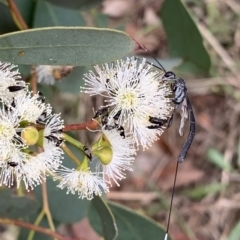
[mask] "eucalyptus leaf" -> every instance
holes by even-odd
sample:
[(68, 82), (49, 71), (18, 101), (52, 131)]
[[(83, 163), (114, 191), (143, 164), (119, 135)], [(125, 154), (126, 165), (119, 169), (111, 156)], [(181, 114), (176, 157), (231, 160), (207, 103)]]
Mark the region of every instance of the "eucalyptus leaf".
[(71, 9), (63, 8), (53, 5), (47, 2), (42, 0), (38, 0), (37, 2), (36, 9), (34, 17), (34, 21), (33, 24), (34, 28), (46, 27), (55, 26), (86, 26), (85, 21), (80, 11), (75, 9)]
[(29, 30), (2, 35), (0, 37), (0, 61), (10, 62), (19, 64), (52, 65), (66, 65), (83, 66), (112, 61), (118, 59), (132, 51), (134, 46), (134, 43), (128, 35), (120, 31), (108, 29), (87, 28), (81, 27), (53, 27), (51, 28), (44, 28)]
[(25, 197), (20, 197), (13, 194), (12, 191), (8, 190), (1, 189), (0, 194), (0, 216), (10, 218), (21, 218), (27, 216), (36, 210), (39, 206), (37, 202), (32, 199)]
[(186, 62), (194, 63), (199, 70), (203, 73), (208, 73), (210, 68), (210, 58), (207, 52), (202, 43), (203, 40), (199, 32), (197, 27), (184, 6), (180, 0), (165, 0), (160, 12), (160, 16), (162, 20), (167, 36), (169, 45), (170, 55), (172, 57), (180, 57)]
[(118, 231), (117, 227), (116, 222), (112, 213), (106, 202), (100, 197), (99, 196), (95, 196), (91, 203), (89, 210), (89, 215), (90, 223), (98, 228), (97, 232), (98, 232), (103, 235), (105, 240), (111, 240), (116, 239), (117, 235), (118, 235)]
[[(114, 218), (115, 218), (118, 230), (118, 235), (116, 240), (144, 240), (148, 239), (155, 240), (164, 239), (165, 235), (165, 230), (160, 226), (150, 219), (137, 213), (132, 210), (115, 203), (108, 202), (108, 205), (113, 214)], [(100, 235), (104, 236), (102, 230), (99, 226), (101, 226), (101, 221), (96, 212), (94, 212), (94, 209), (90, 209), (89, 218), (90, 222), (93, 227)], [(168, 237), (168, 240), (172, 238)], [(104, 216), (101, 217), (104, 219)]]
[(71, 0), (73, 1), (65, 0), (45, 0), (51, 3), (65, 8), (80, 9), (87, 9), (93, 7), (95, 5), (99, 4), (104, 0)]

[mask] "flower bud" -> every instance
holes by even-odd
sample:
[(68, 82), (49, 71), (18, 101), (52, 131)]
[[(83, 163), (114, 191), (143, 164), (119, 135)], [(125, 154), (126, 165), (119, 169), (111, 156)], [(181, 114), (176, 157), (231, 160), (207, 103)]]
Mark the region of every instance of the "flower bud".
[(113, 152), (111, 147), (110, 146), (107, 146), (100, 148), (93, 151), (93, 154), (98, 157), (102, 164), (107, 165), (111, 162), (113, 156)]
[(29, 126), (29, 127), (24, 128), (22, 132), (21, 131), (21, 136), (25, 141), (26, 144), (30, 146), (36, 144), (39, 138), (39, 134), (38, 130), (34, 127), (33, 126)]

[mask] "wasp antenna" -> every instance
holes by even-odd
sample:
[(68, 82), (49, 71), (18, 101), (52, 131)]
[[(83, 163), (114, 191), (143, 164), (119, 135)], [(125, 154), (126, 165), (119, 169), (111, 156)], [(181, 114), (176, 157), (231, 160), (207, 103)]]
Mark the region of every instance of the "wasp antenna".
[[(165, 72), (165, 70), (159, 62), (152, 56), (155, 61), (161, 65), (161, 67), (154, 65), (154, 64), (147, 61), (145, 62), (147, 63), (155, 67), (155, 68), (160, 69), (160, 70)], [(141, 60), (141, 59), (135, 56), (135, 59), (140, 60)]]
[(166, 71), (162, 64), (153, 56), (151, 55), (149, 51), (146, 47), (147, 46), (143, 45), (143, 49), (150, 54), (153, 59), (159, 64), (160, 68), (159, 69), (163, 70), (166, 74)]
[(174, 179), (172, 192), (171, 197), (169, 212), (167, 224), (167, 227), (164, 240), (167, 240), (168, 236), (169, 229), (171, 216), (173, 201), (175, 190), (176, 181), (177, 177), (179, 162), (178, 160), (177, 163), (175, 170), (175, 174)]

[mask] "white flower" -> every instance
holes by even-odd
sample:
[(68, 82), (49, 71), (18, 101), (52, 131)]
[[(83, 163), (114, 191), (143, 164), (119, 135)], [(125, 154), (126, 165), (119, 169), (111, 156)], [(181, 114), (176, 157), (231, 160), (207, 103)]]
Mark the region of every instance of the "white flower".
[(13, 97), (23, 93), (26, 89), (26, 85), (25, 83), (21, 78), (20, 74), (18, 70), (14, 70), (17, 66), (14, 65), (9, 63), (0, 62), (0, 99), (4, 102), (6, 102), (11, 101)]
[(140, 63), (133, 57), (124, 61), (117, 61), (115, 65), (111, 64), (112, 65), (105, 64), (101, 70), (99, 66), (95, 66), (96, 73), (92, 72), (85, 75), (85, 87), (81, 88), (87, 93), (94, 94), (99, 94), (105, 97), (107, 105), (105, 107), (110, 107), (110, 112), (108, 118), (111, 123), (114, 117), (117, 124), (123, 126), (126, 132), (132, 134), (137, 145), (142, 145), (144, 149), (148, 147), (159, 138), (163, 131), (163, 126), (161, 126), (149, 129), (149, 126), (155, 125), (149, 121), (150, 117), (159, 119), (163, 121), (167, 119), (171, 113), (173, 108), (172, 100), (170, 96), (172, 92), (170, 85), (162, 81), (163, 72), (155, 71), (152, 65), (148, 64), (144, 58)]
[[(22, 181), (23, 181), (27, 190), (32, 189), (46, 179), (46, 175), (51, 172), (55, 172), (59, 167), (61, 165), (63, 152), (58, 143), (61, 141), (61, 133), (63, 126), (63, 122), (60, 118), (60, 114), (52, 114), (50, 105), (44, 104), (39, 94), (32, 96), (29, 92), (24, 95), (14, 97), (13, 103), (7, 107), (2, 106), (0, 110), (0, 185), (6, 185), (10, 187), (14, 184), (14, 179), (18, 188), (20, 183)], [(41, 138), (38, 137), (43, 137), (43, 151), (39, 153), (33, 152), (32, 144), (34, 145), (41, 142)], [(41, 119), (41, 127), (46, 129), (37, 129), (35, 123), (39, 122)], [(40, 133), (42, 130), (42, 136)]]
[(33, 123), (42, 123), (48, 119), (51, 116), (52, 108), (49, 104), (44, 103), (42, 97), (39, 93), (32, 96), (32, 92), (26, 92), (26, 94), (24, 95), (18, 96), (14, 98), (14, 107), (18, 113), (22, 120), (24, 120)]
[[(119, 133), (120, 132), (115, 129), (111, 130), (106, 130), (102, 129), (102, 131), (105, 136), (109, 142), (111, 146), (112, 150), (112, 158), (109, 164), (102, 164), (103, 170), (109, 179), (111, 184), (111, 180), (112, 180), (119, 186), (118, 180), (119, 181), (125, 178), (126, 174), (125, 172), (126, 170), (131, 171), (133, 171), (132, 170), (131, 166), (135, 158), (132, 156), (136, 155), (136, 150), (134, 146), (134, 142), (132, 138), (126, 134), (125, 138), (122, 138)], [(98, 170), (99, 166), (97, 166)]]
[(60, 145), (62, 142), (62, 130), (64, 126), (63, 124), (63, 120), (61, 120), (60, 115), (61, 114), (54, 114), (48, 119), (45, 126), (44, 133), (43, 135), (46, 140), (44, 142), (43, 149), (48, 148), (48, 146), (47, 146), (49, 142), (53, 142), (56, 146), (60, 146)]
[(55, 84), (55, 81), (67, 76), (68, 74), (72, 72), (73, 66), (60, 66), (44, 65), (40, 65), (36, 67), (37, 79), (38, 82), (41, 83), (49, 85), (51, 85)]
[(11, 153), (9, 155), (6, 159), (1, 159), (0, 165), (1, 169), (0, 174), (0, 185), (5, 185), (9, 187), (13, 186), (14, 184), (15, 178), (17, 187), (19, 187), (21, 181), (23, 180), (24, 183), (27, 190), (32, 189), (37, 185), (40, 184), (45, 177), (42, 173), (44, 173), (44, 169), (40, 161), (38, 161), (37, 157), (33, 157), (17, 149), (12, 149)]
[(67, 194), (71, 193), (72, 194), (78, 193), (79, 197), (79, 198), (91, 200), (94, 196), (95, 195), (102, 195), (102, 192), (109, 192), (108, 187), (104, 180), (102, 175), (99, 173), (94, 173), (89, 170), (91, 169), (85, 170), (69, 169), (65, 167), (60, 168), (57, 172), (62, 179), (60, 183), (59, 182), (58, 187), (62, 189), (67, 188)]
[(52, 85), (56, 82), (55, 81), (53, 74), (54, 68), (58, 69), (61, 67), (59, 66), (44, 65), (40, 65), (36, 67), (37, 77), (37, 81), (40, 83), (51, 85)]
[(6, 109), (2, 106), (0, 109), (0, 158), (5, 158), (9, 153), (13, 147), (21, 148), (25, 148), (24, 140), (21, 137), (18, 133), (20, 132), (19, 126), (20, 122), (17, 111), (11, 111), (10, 109)]

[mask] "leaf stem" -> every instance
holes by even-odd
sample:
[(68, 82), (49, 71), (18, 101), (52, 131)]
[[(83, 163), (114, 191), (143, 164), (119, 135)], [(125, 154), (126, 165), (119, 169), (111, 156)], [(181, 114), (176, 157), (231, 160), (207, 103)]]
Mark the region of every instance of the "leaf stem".
[[(38, 226), (43, 218), (45, 214), (44, 210), (42, 208), (42, 210), (39, 214), (37, 218), (34, 223), (34, 226)], [(31, 230), (29, 233), (27, 240), (32, 240), (35, 234), (35, 230)]]
[(35, 231), (40, 232), (46, 235), (48, 235), (55, 238), (55, 239), (62, 240), (82, 240), (84, 239), (76, 238), (66, 237), (61, 235), (46, 228), (40, 227), (41, 226), (36, 226), (27, 222), (22, 221), (20, 220), (4, 218), (0, 218), (0, 222), (1, 224), (12, 225), (23, 227), (29, 229), (31, 229)]
[(49, 207), (48, 200), (47, 189), (46, 182), (43, 181), (42, 186), (41, 184), (42, 189), (42, 193), (43, 205), (43, 210), (46, 215), (48, 222), (49, 225), (51, 230), (54, 231), (55, 231), (55, 227), (52, 219), (51, 213)]
[(76, 147), (82, 150), (83, 150), (84, 144), (83, 144), (77, 140), (64, 133), (62, 134), (62, 138), (66, 141), (70, 143)]
[(76, 162), (77, 167), (78, 166), (82, 163), (81, 162), (74, 154), (67, 146), (66, 144), (62, 144), (61, 146), (65, 153), (72, 159), (75, 164)]
[(27, 30), (28, 28), (28, 27), (23, 18), (14, 1), (12, 0), (7, 0), (9, 8), (10, 8), (11, 14), (15, 23), (21, 31), (22, 30)]

